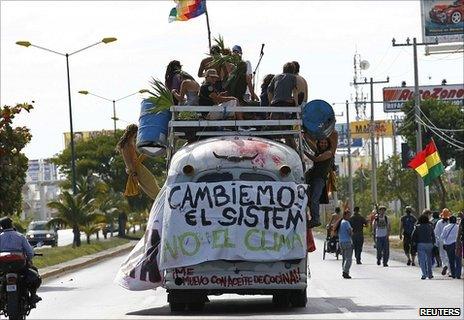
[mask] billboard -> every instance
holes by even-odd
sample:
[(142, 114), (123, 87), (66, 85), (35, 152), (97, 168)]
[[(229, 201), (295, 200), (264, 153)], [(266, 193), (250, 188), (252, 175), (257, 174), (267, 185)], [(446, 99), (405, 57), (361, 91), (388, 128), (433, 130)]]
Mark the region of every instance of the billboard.
[[(90, 131), (74, 132), (74, 143), (76, 143), (79, 141), (87, 141), (99, 135), (109, 135), (114, 134), (114, 130), (100, 130), (98, 131)], [(65, 132), (64, 135), (64, 139), (65, 147), (67, 147), (70, 143), (70, 136), (71, 138), (70, 132)]]
[[(337, 130), (338, 134), (338, 148), (348, 148), (347, 126), (347, 124), (345, 123), (336, 123), (335, 128)], [(352, 136), (351, 143), (351, 147), (362, 147), (362, 139), (360, 138), (355, 138), (354, 140)]]
[[(366, 139), (370, 138), (370, 128), (371, 128), (369, 120), (364, 120), (362, 121), (350, 122), (350, 126), (351, 134), (352, 138), (362, 138)], [(393, 136), (393, 126), (391, 120), (374, 120), (374, 133), (376, 137), (382, 137)]]
[[(464, 84), (448, 84), (446, 85), (439, 85), (419, 86), (419, 92), (422, 100), (433, 99), (451, 101), (456, 104), (463, 105), (464, 95)], [(384, 112), (399, 112), (406, 102), (414, 99), (414, 87), (385, 87), (383, 90), (383, 104)]]
[(464, 42), (464, 0), (421, 0), (421, 14), (422, 22), (423, 42), (433, 42), (438, 39), (438, 43)]

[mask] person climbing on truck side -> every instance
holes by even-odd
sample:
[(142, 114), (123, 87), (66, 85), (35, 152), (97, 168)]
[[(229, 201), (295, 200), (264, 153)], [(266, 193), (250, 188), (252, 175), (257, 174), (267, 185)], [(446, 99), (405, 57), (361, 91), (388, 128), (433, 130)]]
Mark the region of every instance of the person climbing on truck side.
[(309, 186), (311, 219), (308, 227), (313, 228), (321, 225), (319, 209), (321, 196), (327, 181), (327, 177), (330, 169), (331, 169), (335, 152), (331, 147), (330, 139), (319, 139), (316, 144), (317, 148), (315, 155), (305, 152), (307, 157), (314, 162), (313, 166), (306, 174), (306, 180)]

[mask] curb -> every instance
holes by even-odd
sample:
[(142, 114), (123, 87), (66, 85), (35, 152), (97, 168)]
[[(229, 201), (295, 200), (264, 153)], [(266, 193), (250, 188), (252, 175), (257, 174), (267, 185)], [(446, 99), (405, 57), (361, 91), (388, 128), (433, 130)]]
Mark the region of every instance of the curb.
[(74, 259), (69, 261), (65, 262), (52, 266), (39, 269), (39, 273), (42, 279), (46, 279), (50, 278), (54, 276), (61, 275), (69, 272), (89, 266), (98, 262), (109, 258), (114, 257), (131, 250), (135, 247), (137, 241), (130, 241), (130, 242), (120, 246), (109, 249), (93, 254)]

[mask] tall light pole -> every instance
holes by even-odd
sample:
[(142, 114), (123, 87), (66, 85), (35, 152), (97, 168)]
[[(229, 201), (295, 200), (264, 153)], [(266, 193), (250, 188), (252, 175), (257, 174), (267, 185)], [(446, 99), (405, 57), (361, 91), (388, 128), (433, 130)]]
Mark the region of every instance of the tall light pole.
[(348, 164), (349, 186), (348, 185), (349, 192), (349, 201), (350, 209), (353, 213), (354, 205), (353, 182), (352, 174), (351, 143), (351, 132), (350, 128), (349, 111), (349, 103), (347, 99), (346, 102), (346, 114), (347, 130), (347, 134), (348, 156)]
[[(406, 43), (401, 44), (397, 44), (394, 38), (392, 40), (392, 46), (413, 46), (414, 73), (414, 97), (415, 102), (414, 106), (416, 127), (416, 153), (422, 151), (422, 132), (420, 120), (421, 117), (420, 112), (420, 103), (419, 82), (418, 73), (417, 50), (417, 46), (428, 45), (434, 45), (438, 44), (438, 41), (431, 42), (417, 43), (415, 36), (411, 45), (409, 37), (406, 39)], [(418, 212), (422, 212), (425, 208), (425, 192), (424, 183), (421, 177), (417, 174), (418, 196)]]
[(387, 77), (386, 81), (374, 81), (372, 77), (371, 77), (369, 82), (367, 82), (367, 78), (364, 79), (364, 83), (357, 82), (355, 78), (354, 83), (356, 85), (361, 85), (370, 84), (370, 107), (371, 105), (370, 112), (371, 112), (370, 119), (370, 129), (371, 153), (372, 170), (371, 175), (371, 186), (373, 201), (374, 206), (378, 204), (377, 187), (376, 169), (377, 165), (376, 163), (375, 146), (375, 132), (374, 109), (374, 102), (373, 85), (378, 84), (389, 83), (389, 77)]
[(70, 133), (71, 155), (71, 163), (72, 183), (73, 193), (76, 194), (77, 193), (76, 178), (75, 154), (74, 137), (72, 114), (71, 94), (70, 83), (69, 60), (70, 56), (85, 50), (102, 43), (107, 44), (116, 41), (117, 39), (113, 37), (107, 37), (97, 42), (75, 51), (70, 53), (63, 53), (52, 50), (41, 46), (35, 45), (27, 41), (17, 41), (16, 44), (21, 46), (28, 47), (34, 47), (40, 49), (66, 57), (67, 84), (68, 94), (69, 115), (70, 123)]
[(91, 95), (99, 98), (104, 100), (112, 102), (113, 108), (113, 117), (111, 118), (114, 122), (114, 134), (116, 134), (117, 126), (117, 120), (119, 120), (116, 116), (116, 102), (123, 100), (132, 96), (138, 93), (145, 93), (149, 91), (145, 89), (142, 89), (138, 91), (130, 94), (118, 99), (112, 99), (108, 98), (95, 94), (92, 93), (86, 90), (82, 90), (77, 92), (84, 95)]

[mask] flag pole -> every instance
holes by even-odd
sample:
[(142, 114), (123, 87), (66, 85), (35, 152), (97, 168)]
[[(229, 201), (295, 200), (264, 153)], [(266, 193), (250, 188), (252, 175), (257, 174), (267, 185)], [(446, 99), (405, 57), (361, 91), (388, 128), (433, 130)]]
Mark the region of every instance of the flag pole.
[(209, 48), (211, 51), (211, 33), (210, 29), (209, 18), (207, 9), (206, 4), (206, 0), (205, 2), (205, 12), (207, 25), (208, 37)]

